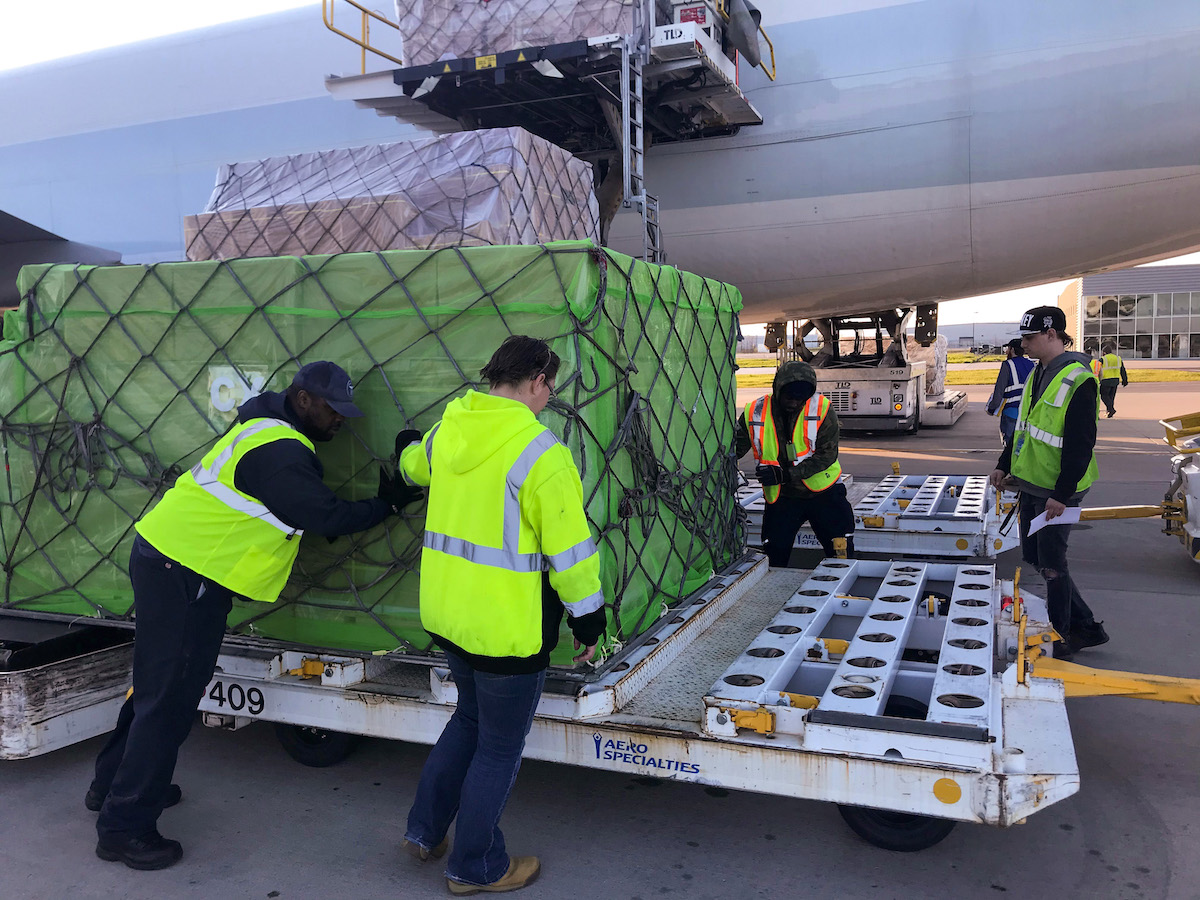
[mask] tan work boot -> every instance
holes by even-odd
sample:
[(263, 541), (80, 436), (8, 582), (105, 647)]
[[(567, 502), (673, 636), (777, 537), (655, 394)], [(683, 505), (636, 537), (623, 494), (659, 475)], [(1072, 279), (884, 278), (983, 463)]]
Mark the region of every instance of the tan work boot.
[(497, 881), (487, 885), (472, 885), (447, 878), (447, 885), (450, 892), (458, 896), (470, 895), (481, 892), (507, 892), (520, 889), (535, 881), (540, 873), (540, 860), (536, 857), (529, 856), (525, 857), (512, 857), (506, 874)]
[(448, 836), (441, 843), (431, 850), (427, 850), (419, 844), (405, 839), (402, 843), (402, 848), (409, 854), (420, 861), (426, 861), (432, 858), (439, 858), (443, 856), (448, 848)]

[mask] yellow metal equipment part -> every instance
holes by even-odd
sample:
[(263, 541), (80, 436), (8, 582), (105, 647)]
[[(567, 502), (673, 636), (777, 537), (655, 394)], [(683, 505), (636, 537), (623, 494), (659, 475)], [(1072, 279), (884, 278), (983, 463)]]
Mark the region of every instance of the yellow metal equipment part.
[[(760, 62), (759, 66), (771, 81), (776, 80), (776, 64), (773, 43), (761, 25), (760, 23), (757, 30), (767, 42), (769, 48), (771, 63), (770, 69), (767, 68), (765, 64)], [(730, 19), (726, 0), (717, 0), (717, 6), (718, 12), (727, 23)]]
[(831, 539), (834, 548), (835, 556), (840, 559), (844, 559), (847, 558), (847, 539), (844, 537), (836, 537)]
[(1080, 520), (1106, 520), (1134, 518), (1158, 517), (1164, 513), (1164, 505), (1131, 505), (1129, 506), (1103, 507), (1090, 507), (1080, 509)]
[(721, 708), (721, 710), (729, 716), (737, 728), (749, 728), (761, 734), (772, 734), (775, 729), (775, 714), (763, 707), (750, 710)]
[(788, 699), (791, 707), (795, 708), (812, 709), (817, 707), (819, 702), (819, 698), (809, 695), (804, 695), (791, 692), (781, 691), (779, 697)]
[(1033, 676), (1054, 678), (1063, 681), (1067, 697), (1118, 696), (1190, 704), (1200, 704), (1200, 679), (1180, 678), (1091, 668), (1062, 660), (1043, 656), (1032, 659), (1032, 672)]
[(287, 674), (304, 678), (320, 677), (324, 672), (325, 668), (325, 663), (319, 659), (307, 658), (303, 659), (300, 667), (289, 670)]
[(1018, 645), (1017, 649), (1018, 683), (1025, 684), (1027, 675), (1044, 678), (1052, 678), (1063, 682), (1066, 697), (1116, 696), (1196, 705), (1200, 705), (1200, 680), (1093, 668), (1048, 656), (1045, 648), (1039, 646), (1061, 638), (1054, 630), (1030, 635), (1026, 632), (1028, 619), (1018, 600), (1014, 600), (1014, 610), (1019, 613)]
[(1165, 431), (1164, 441), (1179, 453), (1189, 454), (1194, 453), (1200, 453), (1200, 446), (1194, 447), (1184, 447), (1180, 445), (1189, 438), (1200, 435), (1200, 411), (1171, 419), (1159, 420), (1159, 424), (1163, 426)]
[(322, 10), (324, 23), (329, 30), (343, 37), (361, 48), (361, 74), (367, 74), (366, 62), (368, 51), (400, 66), (404, 65), (401, 60), (371, 45), (370, 40), (370, 21), (373, 19), (399, 32), (398, 24), (356, 2), (356, 0), (342, 0), (361, 13), (360, 36), (356, 37), (334, 26), (335, 10), (338, 0), (322, 0)]

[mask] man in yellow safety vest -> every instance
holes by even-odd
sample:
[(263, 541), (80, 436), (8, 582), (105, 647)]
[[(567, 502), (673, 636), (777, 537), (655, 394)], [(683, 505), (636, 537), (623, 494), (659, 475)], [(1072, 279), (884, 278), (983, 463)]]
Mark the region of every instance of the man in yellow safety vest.
[(1099, 368), (1098, 372), (1100, 397), (1106, 408), (1106, 417), (1111, 419), (1115, 414), (1115, 398), (1118, 386), (1128, 386), (1128, 376), (1122, 358), (1117, 354), (1115, 345), (1110, 342), (1104, 345), (1102, 357), (1098, 360)]
[(827, 398), (818, 392), (815, 370), (805, 361), (787, 361), (776, 371), (771, 392), (748, 403), (739, 419), (735, 450), (738, 459), (751, 449), (758, 463), (756, 473), (763, 487), (765, 504), (762, 523), (763, 548), (772, 567), (787, 567), (798, 530), (808, 521), (828, 558), (839, 555), (843, 539), (845, 555), (853, 555), (854, 514), (844, 485), (839, 482), (841, 467), (838, 457), (840, 430), (837, 415)]
[[(1014, 438), (1007, 443), (989, 480), (996, 490), (1015, 486), (1020, 492), (1018, 510), (1023, 558), (1045, 578), (1049, 620), (1063, 640), (1054, 646), (1054, 656), (1067, 659), (1076, 651), (1108, 642), (1109, 637), (1082, 598), (1068, 571), (1067, 543), (1071, 525), (1053, 522), (1069, 507), (1077, 507), (1098, 475), (1094, 449), (1097, 435), (1098, 387), (1087, 355), (1066, 350), (1074, 342), (1066, 330), (1066, 316), (1059, 307), (1044, 306), (1031, 309), (1022, 318), (1020, 327), (1024, 349), (1038, 363), (1025, 381)], [(1030, 523), (1044, 512), (1048, 525), (1030, 535)]]
[(455, 840), (445, 870), (449, 892), (456, 895), (517, 890), (534, 881), (541, 869), (537, 856), (510, 857), (498, 823), (515, 781), (565, 609), (580, 663), (590, 660), (607, 625), (598, 554), (583, 505), (581, 480), (569, 450), (536, 417), (549, 403), (561, 360), (544, 341), (520, 335), (507, 338), (480, 373), (491, 385), (488, 394), (471, 390), (448, 404), (441, 421), (400, 453), (400, 472), (409, 484), (428, 486), (429, 496), (421, 562), (420, 607), (422, 625), (444, 652), (458, 691), (458, 706), (427, 759), (408, 818), (403, 848), (420, 861), (442, 856), (448, 848), (447, 831), (456, 819)]
[(182, 857), (181, 843), (161, 837), (155, 825), (163, 809), (180, 801), (182, 790), (171, 782), (179, 749), (190, 729), (204, 689), (212, 677), (234, 595), (273, 603), (287, 581), (305, 530), (330, 538), (372, 528), (422, 494), (381, 470), (378, 497), (357, 501), (340, 500), (322, 481), (323, 469), (313, 445), (334, 438), (346, 418), (364, 415), (353, 402), (353, 386), (347, 373), (332, 362), (320, 361), (302, 367), (285, 393), (264, 392), (239, 407), (237, 423), (186, 473), (138, 523), (130, 561), (135, 610), (133, 689), (120, 712), (115, 730), (100, 753), (84, 804), (99, 814), (97, 856), (138, 869), (161, 869), (174, 864)]

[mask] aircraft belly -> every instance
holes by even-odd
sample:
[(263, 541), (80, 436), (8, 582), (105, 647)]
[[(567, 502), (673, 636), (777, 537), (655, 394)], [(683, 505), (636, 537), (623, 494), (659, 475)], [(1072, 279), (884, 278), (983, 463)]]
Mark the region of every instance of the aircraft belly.
[[(661, 214), (670, 264), (734, 284), (743, 292), (745, 322), (872, 311), (893, 304), (907, 304), (982, 294), (1162, 258), (1200, 245), (1200, 222), (1193, 213), (1200, 204), (1200, 165), (1061, 176), (799, 199), (663, 210)], [(638, 238), (638, 218), (623, 214), (613, 223), (612, 246), (630, 252)]]

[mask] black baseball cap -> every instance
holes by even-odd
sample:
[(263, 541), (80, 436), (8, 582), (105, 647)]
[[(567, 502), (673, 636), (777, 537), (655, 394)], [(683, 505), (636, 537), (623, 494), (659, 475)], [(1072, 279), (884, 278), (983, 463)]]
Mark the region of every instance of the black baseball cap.
[(1019, 334), (1023, 336), (1047, 332), (1052, 328), (1061, 334), (1066, 328), (1066, 317), (1064, 312), (1056, 306), (1040, 306), (1029, 310), (1022, 316), (1019, 327)]
[(353, 402), (353, 384), (347, 372), (331, 361), (318, 361), (303, 366), (295, 375), (292, 384), (297, 388), (324, 399), (333, 410), (345, 417), (361, 417), (365, 415)]

